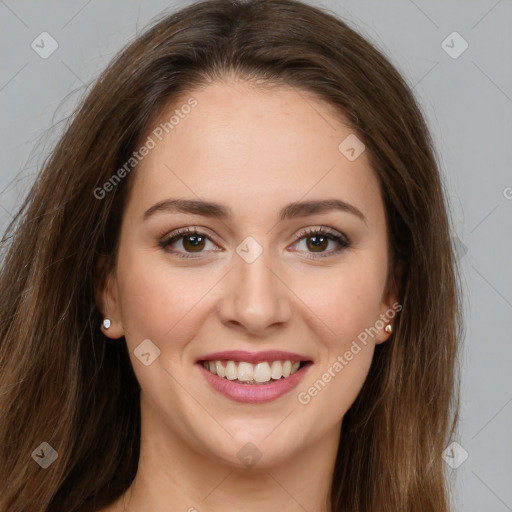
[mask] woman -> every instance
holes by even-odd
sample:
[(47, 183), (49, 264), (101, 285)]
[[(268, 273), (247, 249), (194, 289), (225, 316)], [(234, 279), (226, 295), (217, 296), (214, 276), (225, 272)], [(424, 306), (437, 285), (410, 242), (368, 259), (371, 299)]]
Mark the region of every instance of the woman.
[(197, 3), (162, 19), (119, 54), (104, 72), (76, 112), (7, 233), (1, 275), (0, 397), (1, 511), (307, 510), (312, 511), (449, 511), (441, 454), (454, 430), (456, 413), (455, 372), (458, 301), (443, 188), (428, 131), (410, 89), (382, 54), (339, 19), (295, 0), (211, 1)]

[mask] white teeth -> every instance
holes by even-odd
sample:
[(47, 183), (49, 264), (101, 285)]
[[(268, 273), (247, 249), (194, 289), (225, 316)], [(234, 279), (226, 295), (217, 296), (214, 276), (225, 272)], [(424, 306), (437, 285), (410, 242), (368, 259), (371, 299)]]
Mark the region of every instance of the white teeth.
[(280, 361), (274, 361), (272, 364), (271, 373), (271, 377), (276, 380), (281, 378), (282, 376), (282, 365)]
[(216, 361), (215, 364), (216, 370), (216, 374), (220, 377), (225, 377), (225, 370), (221, 362), (220, 361)]
[(287, 378), (290, 375), (292, 363), (288, 360), (284, 362), (283, 367), (283, 377)]
[(270, 381), (271, 377), (271, 371), (270, 366), (268, 362), (263, 362), (255, 365), (254, 372), (254, 380), (257, 382), (266, 382)]
[(238, 367), (238, 380), (245, 382), (252, 381), (253, 379), (254, 371), (254, 367), (252, 364), (245, 362), (239, 362)]
[(225, 377), (229, 380), (234, 380), (238, 378), (238, 370), (236, 364), (232, 361), (228, 361), (225, 370)]
[(278, 380), (282, 378), (286, 378), (298, 371), (300, 367), (300, 361), (293, 362), (289, 360), (283, 361), (261, 362), (254, 365), (247, 362), (223, 361), (217, 360), (215, 361), (204, 361), (202, 365), (212, 373), (232, 381), (237, 380), (242, 383), (257, 384), (269, 383), (272, 380)]

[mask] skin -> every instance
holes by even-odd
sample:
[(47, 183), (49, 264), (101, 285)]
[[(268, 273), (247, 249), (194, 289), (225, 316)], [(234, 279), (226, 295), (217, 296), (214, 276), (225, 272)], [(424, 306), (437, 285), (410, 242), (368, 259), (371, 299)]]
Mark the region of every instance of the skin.
[[(298, 401), (298, 392), (308, 390), (365, 329), (375, 324), (397, 299), (394, 287), (388, 287), (388, 244), (384, 206), (376, 176), (369, 163), (367, 150), (351, 163), (337, 147), (353, 131), (333, 108), (314, 96), (288, 88), (258, 88), (233, 78), (191, 92), (180, 105), (193, 95), (198, 104), (143, 160), (133, 173), (134, 185), (124, 214), (116, 268), (101, 291), (103, 314), (113, 322), (105, 334), (116, 340), (124, 335), (141, 391), (142, 432), (140, 465), (133, 485), (109, 510), (152, 511), (328, 511), (332, 475), (343, 418), (367, 377), (375, 345), (390, 337), (382, 328), (306, 406)], [(314, 362), (297, 388), (272, 402), (251, 405), (232, 401), (211, 388), (194, 363), (202, 354), (231, 349), (251, 351), (284, 350), (305, 355)], [(157, 202), (170, 198), (213, 200), (233, 209), (233, 218), (222, 220), (196, 214), (161, 211), (143, 220), (144, 212)], [(335, 210), (278, 221), (278, 211), (293, 201), (339, 199), (359, 209), (365, 221), (352, 213)], [(186, 236), (164, 250), (158, 243), (166, 234), (188, 226), (210, 236), (195, 259), (181, 259), (169, 250), (187, 253), (191, 246)], [(323, 226), (348, 237), (351, 245), (345, 249), (332, 240), (316, 253), (307, 234), (299, 238), (303, 229)], [(261, 245), (263, 253), (251, 264), (238, 256), (235, 248), (249, 235)], [(134, 356), (135, 347), (148, 338), (161, 350), (160, 356), (147, 367)], [(236, 455), (247, 442), (256, 446), (262, 456), (255, 466), (247, 468)]]

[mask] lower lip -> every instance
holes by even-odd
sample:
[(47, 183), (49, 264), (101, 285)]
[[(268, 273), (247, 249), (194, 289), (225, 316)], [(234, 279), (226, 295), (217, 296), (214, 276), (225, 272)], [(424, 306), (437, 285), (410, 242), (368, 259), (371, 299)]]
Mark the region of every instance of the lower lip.
[(228, 398), (235, 401), (245, 403), (262, 403), (271, 401), (280, 397), (295, 388), (303, 377), (311, 365), (309, 362), (293, 374), (286, 378), (282, 378), (268, 384), (240, 384), (218, 376), (206, 369), (201, 362), (196, 364), (207, 381), (214, 389)]

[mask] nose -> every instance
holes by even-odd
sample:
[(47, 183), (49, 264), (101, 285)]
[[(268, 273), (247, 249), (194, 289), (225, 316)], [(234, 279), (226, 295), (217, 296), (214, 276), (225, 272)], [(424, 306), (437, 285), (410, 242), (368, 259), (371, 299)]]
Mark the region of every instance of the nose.
[(271, 267), (267, 250), (263, 252), (255, 261), (249, 263), (234, 254), (234, 267), (228, 274), (223, 283), (222, 293), (217, 311), (221, 322), (227, 326), (257, 337), (267, 336), (273, 331), (283, 327), (289, 323), (292, 314), (291, 291), (286, 286), (282, 279)]

